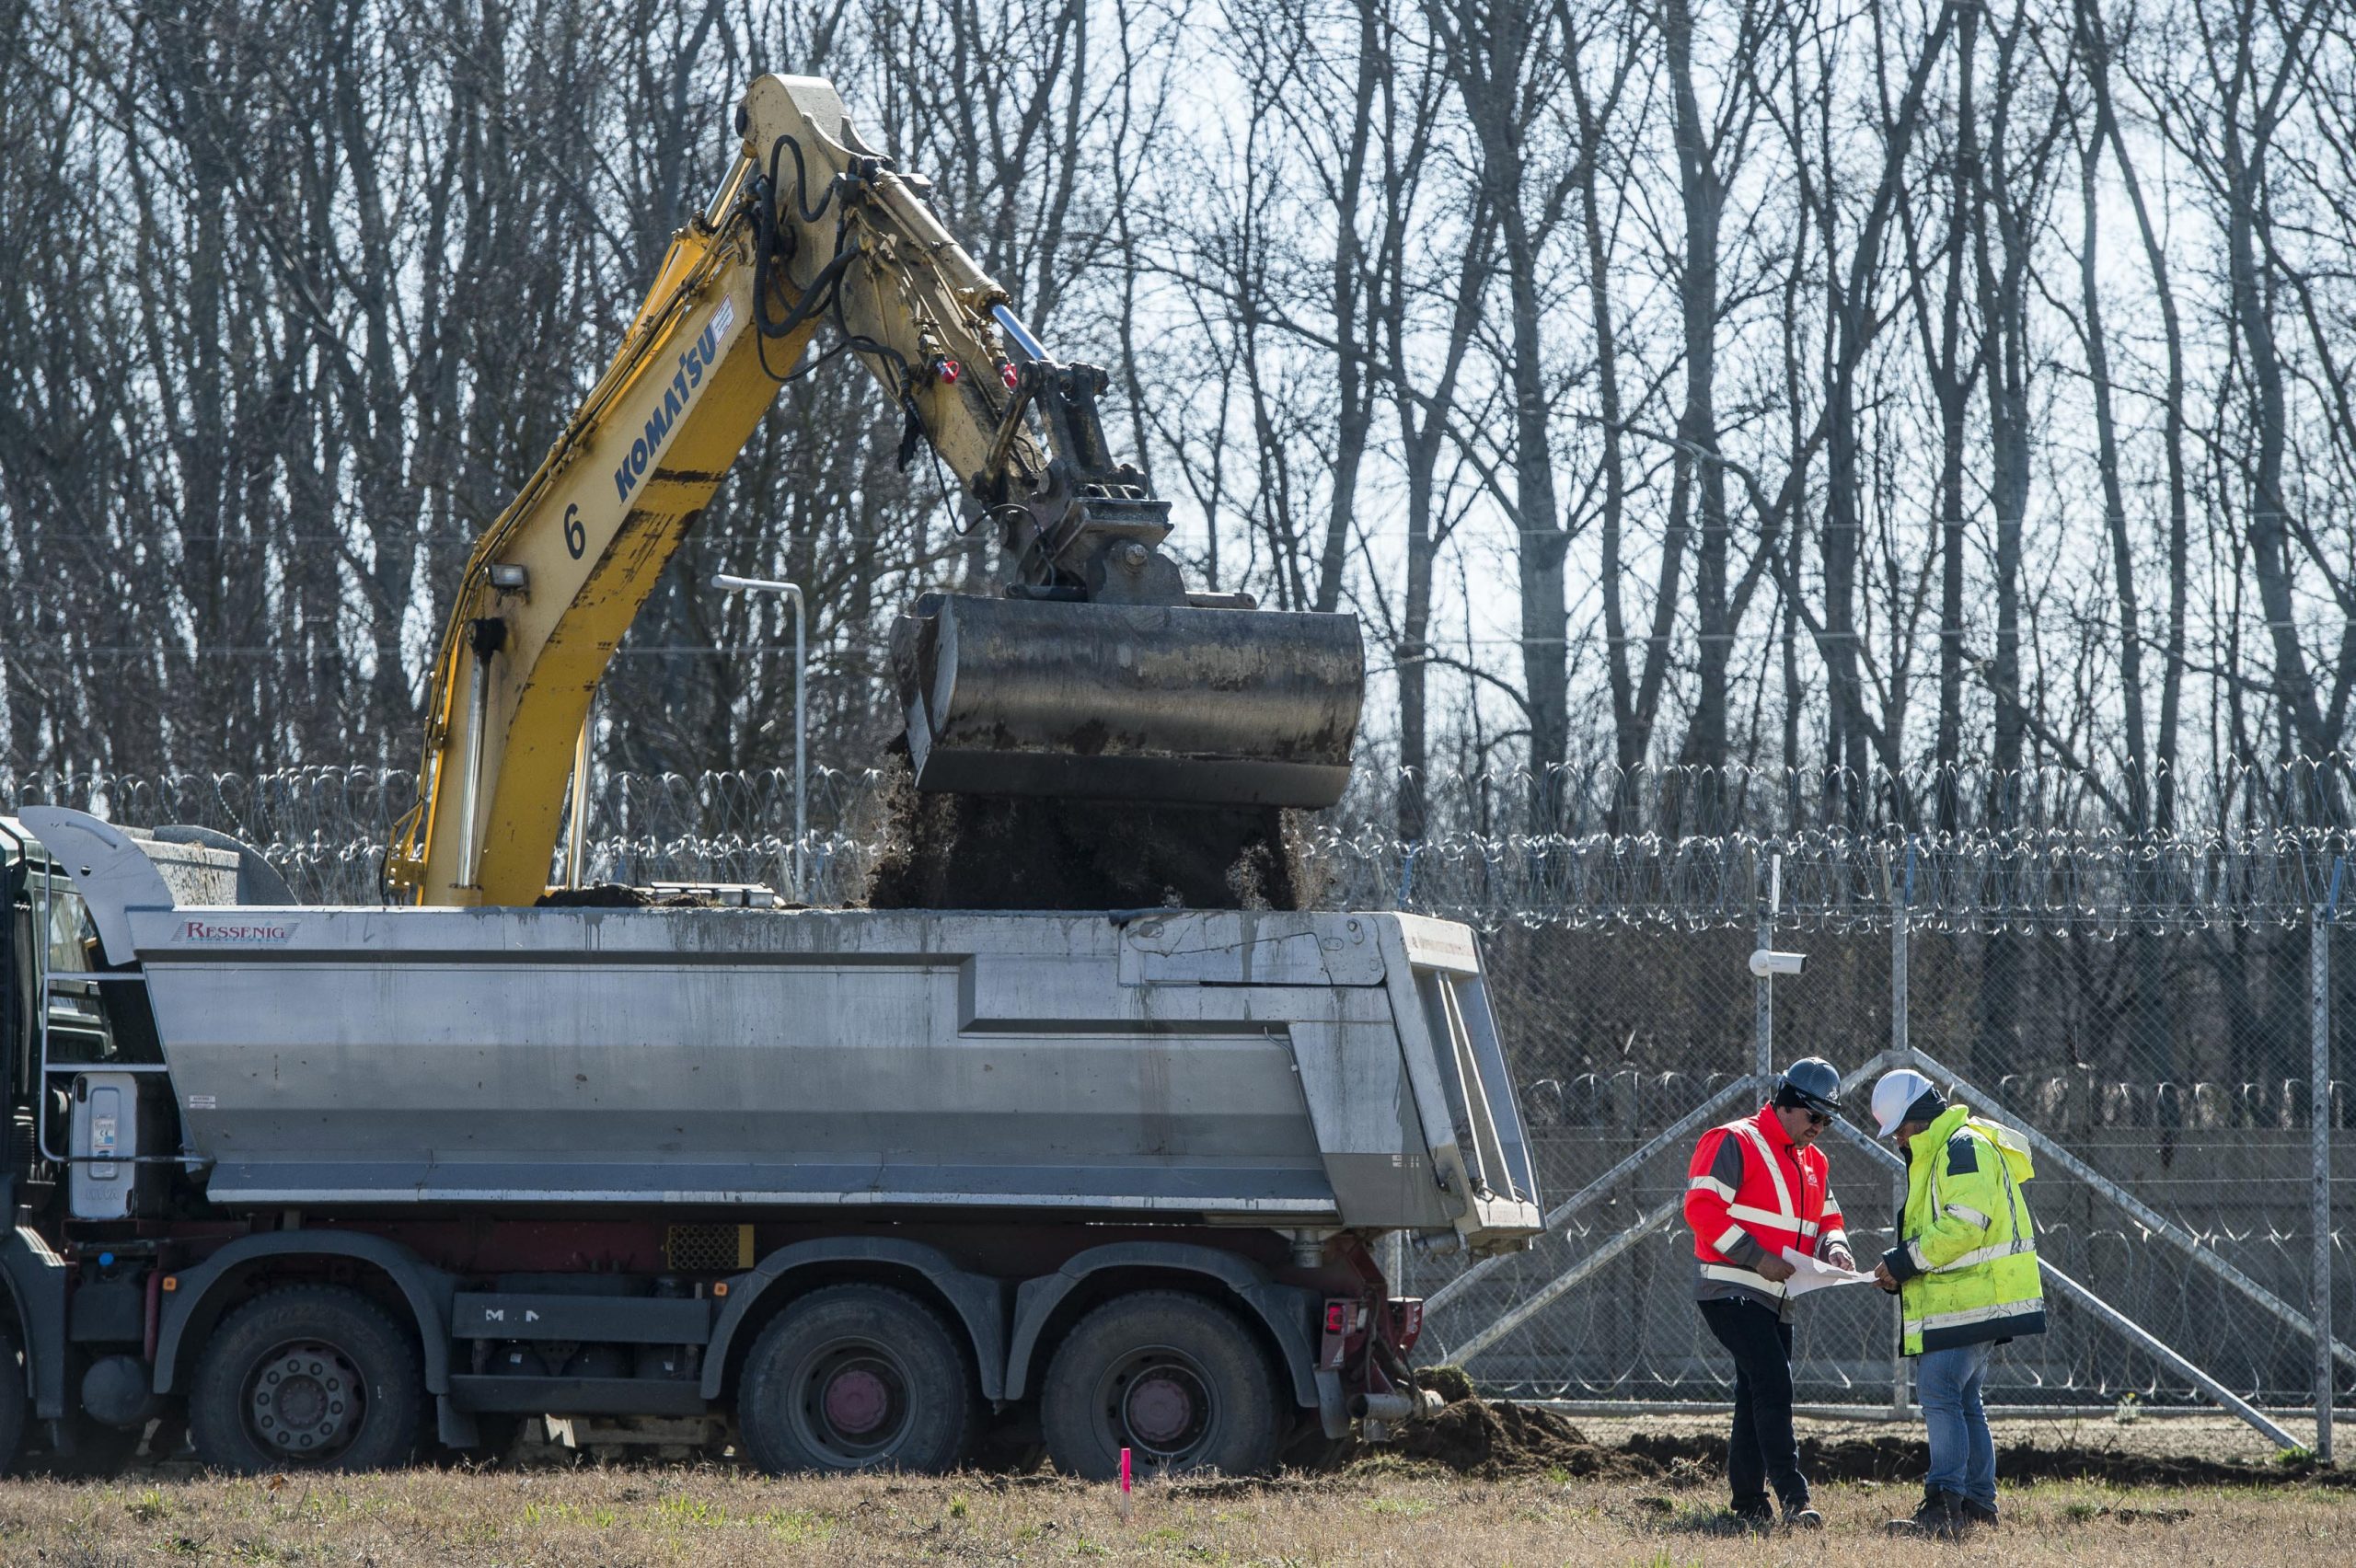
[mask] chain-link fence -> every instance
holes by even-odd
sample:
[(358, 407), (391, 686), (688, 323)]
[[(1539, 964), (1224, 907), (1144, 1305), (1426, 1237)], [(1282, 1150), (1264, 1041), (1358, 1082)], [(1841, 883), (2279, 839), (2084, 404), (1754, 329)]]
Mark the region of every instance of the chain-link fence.
[[(2040, 1407), (2159, 1406), (2235, 1399), (2271, 1410), (2312, 1405), (2318, 1380), (2313, 1329), (2317, 1194), (2331, 1170), (2343, 1202), (2356, 1170), (2356, 1142), (2344, 1083), (2332, 1083), (2322, 1132), (2332, 1141), (2330, 1164), (2319, 1162), (2314, 1111), (2315, 977), (2311, 929), (2244, 926), (2176, 934), (1898, 931), (1888, 909), (1876, 931), (1861, 919), (1779, 927), (1776, 945), (1808, 954), (1803, 974), (1765, 983), (1747, 971), (1756, 929), (1507, 929), (1490, 937), (1485, 960), (1500, 1024), (1507, 1030), (1549, 1209), (1570, 1211), (1534, 1251), (1472, 1273), (1456, 1260), (1407, 1257), (1409, 1288), (1435, 1298), (1433, 1341), (1489, 1386), (1524, 1396), (1684, 1401), (1723, 1399), (1730, 1368), (1692, 1307), (1692, 1242), (1680, 1219), (1687, 1157), (1703, 1129), (1757, 1110), (1760, 989), (1773, 984), (1773, 1060), (1822, 1054), (1853, 1075), (1846, 1126), (1825, 1139), (1835, 1188), (1860, 1257), (1888, 1248), (1902, 1192), (1888, 1160), (1867, 1147), (1865, 1100), (1879, 1070), (1911, 1062), (1978, 1111), (2037, 1135), (2037, 1179), (2026, 1189), (2048, 1271), (2050, 1332), (2006, 1347), (1992, 1371), (1992, 1401)], [(1868, 1290), (1823, 1292), (1799, 1304), (1800, 1398), (1819, 1403), (1888, 1405), (1906, 1392), (1887, 1298)], [(2327, 1229), (2339, 1351), (2333, 1378), (2342, 1399), (2356, 1389), (2350, 1259)], [(2342, 1052), (2355, 1010), (2327, 980), (2324, 1042)], [(2341, 980), (2356, 962), (2346, 933), (2325, 924)]]
[[(1692, 1249), (1679, 1213), (1693, 1137), (1760, 1104), (1761, 1063), (1821, 1054), (1855, 1076), (1851, 1117), (1826, 1146), (1858, 1251), (1889, 1246), (1898, 1175), (1859, 1131), (1873, 1076), (1904, 1060), (2038, 1141), (2031, 1202), (2046, 1271), (2051, 1331), (1999, 1356), (1992, 1399), (2042, 1407), (2203, 1402), (2311, 1411), (2323, 1378), (2313, 1317), (2319, 1297), (2336, 1323), (2326, 1364), (2342, 1399), (2356, 1391), (2356, 1278), (2324, 1215), (2356, 1178), (2356, 1128), (2347, 1093), (2356, 977), (2341, 894), (2350, 840), (2343, 761), (2237, 772), (2173, 796), (2177, 831), (2119, 832), (2125, 801), (2148, 795), (2064, 772), (1846, 781), (1692, 770), (1361, 782), (1347, 802), (1301, 829), (1332, 905), (1406, 908), (1466, 920), (1487, 933), (1485, 965), (1555, 1227), (1533, 1251), (1470, 1271), (1456, 1258), (1408, 1256), (1406, 1287), (1435, 1301), (1426, 1349), (1461, 1360), (1483, 1383), (1515, 1395), (1685, 1401), (1723, 1398), (1729, 1369), (1690, 1304)], [(788, 774), (606, 775), (593, 788), (586, 865), (596, 880), (768, 882), (817, 904), (855, 902), (881, 843), (877, 775), (818, 770), (799, 842)], [(0, 778), (0, 799), (88, 805), (121, 822), (213, 825), (264, 848), (306, 901), (375, 902), (380, 848), (414, 795), (409, 774), (365, 767), (239, 776)], [(1819, 1294), (1799, 1308), (1802, 1399), (1882, 1407), (1905, 1397), (1891, 1310), (1877, 1291)], [(1766, 942), (1808, 954), (1800, 976), (1755, 979), (1747, 959)]]

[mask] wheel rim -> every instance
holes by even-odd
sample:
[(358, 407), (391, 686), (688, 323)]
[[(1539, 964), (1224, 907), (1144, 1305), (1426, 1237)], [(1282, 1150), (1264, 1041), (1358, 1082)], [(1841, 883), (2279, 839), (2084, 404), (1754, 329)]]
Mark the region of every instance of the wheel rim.
[(365, 1414), (365, 1382), (351, 1357), (337, 1346), (315, 1339), (283, 1343), (258, 1357), (245, 1383), (241, 1409), (248, 1433), (264, 1452), (288, 1463), (322, 1463), (340, 1457), (357, 1436)]
[(813, 1347), (798, 1358), (790, 1382), (794, 1393), (791, 1414), (801, 1444), (823, 1462), (834, 1468), (859, 1469), (884, 1462), (895, 1455), (907, 1435), (914, 1412), (911, 1379), (898, 1356), (887, 1346), (864, 1339), (842, 1338)]
[(1151, 1346), (1137, 1349), (1113, 1362), (1099, 1381), (1094, 1405), (1103, 1433), (1114, 1447), (1129, 1447), (1152, 1466), (1164, 1469), (1183, 1468), (1197, 1460), (1213, 1444), (1219, 1424), (1219, 1407), (1210, 1377), (1194, 1357), (1172, 1346)]

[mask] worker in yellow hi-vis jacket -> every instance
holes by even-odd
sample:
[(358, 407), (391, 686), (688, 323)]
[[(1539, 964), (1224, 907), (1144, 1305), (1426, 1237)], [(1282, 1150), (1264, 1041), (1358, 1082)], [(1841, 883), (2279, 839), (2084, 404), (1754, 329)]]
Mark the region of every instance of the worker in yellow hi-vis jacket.
[(1982, 1384), (1994, 1345), (2046, 1329), (2033, 1223), (2020, 1188), (2034, 1174), (2026, 1141), (2019, 1133), (1947, 1103), (1924, 1075), (1909, 1067), (1886, 1074), (1876, 1086), (1871, 1105), (1880, 1135), (1893, 1142), (1908, 1160), (1907, 1199), (1898, 1241), (1875, 1271), (1877, 1283), (1901, 1298), (1905, 1353), (1917, 1357), (1918, 1395), (1928, 1426), (1930, 1462), (1924, 1498), (1912, 1517), (1889, 1522), (1893, 1532), (1949, 1536), (1997, 1520), (1993, 1446), (1982, 1406)]

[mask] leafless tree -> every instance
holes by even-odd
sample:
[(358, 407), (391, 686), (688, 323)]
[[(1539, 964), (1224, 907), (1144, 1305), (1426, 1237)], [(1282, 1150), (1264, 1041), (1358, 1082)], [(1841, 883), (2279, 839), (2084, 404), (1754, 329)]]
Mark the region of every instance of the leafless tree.
[[(155, 771), (409, 760), (431, 645), (468, 545), (531, 470), (608, 354), (670, 233), (733, 156), (728, 110), (753, 70), (833, 75), (866, 133), (934, 181), (940, 206), (1057, 352), (1113, 369), (1119, 426), (1179, 514), (1176, 545), (1214, 586), (1365, 617), (1375, 664), (1366, 754), (1425, 776), (1466, 764), (1531, 772), (1465, 804), (1491, 824), (1561, 825), (1564, 771), (1698, 766), (1696, 789), (1613, 793), (1610, 825), (1705, 831), (1743, 766), (1798, 769), (1819, 819), (1939, 832), (2004, 821), (2015, 795), (1959, 787), (1975, 767), (2084, 768), (2119, 830), (2185, 828), (2181, 776), (2343, 745), (2356, 675), (2356, 27), (2325, 0), (1426, 0), (814, 4), (808, 0), (324, 0), (294, 8), (232, 0), (0, 0), (0, 725), (7, 767)], [(614, 663), (600, 735), (609, 761), (648, 770), (771, 766), (791, 751), (789, 639), (774, 605), (715, 602), (699, 585), (713, 567), (791, 576), (811, 590), (819, 756), (857, 767), (897, 724), (881, 653), (894, 616), (924, 587), (986, 584), (992, 548), (851, 367), (829, 363), (787, 387)], [(2330, 767), (2268, 805), (2345, 823), (2346, 782)], [(1449, 824), (1374, 777), (1366, 799), (1414, 839)], [(2119, 979), (2148, 1010), (2165, 988), (2131, 953)], [(2278, 1005), (2263, 980), (2238, 1019)]]

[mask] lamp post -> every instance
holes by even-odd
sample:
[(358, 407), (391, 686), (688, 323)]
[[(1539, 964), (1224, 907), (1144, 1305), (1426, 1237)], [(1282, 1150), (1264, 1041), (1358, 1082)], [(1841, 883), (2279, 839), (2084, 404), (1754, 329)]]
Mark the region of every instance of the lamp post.
[(710, 579), (712, 588), (729, 594), (755, 593), (784, 597), (791, 603), (794, 621), (795, 675), (794, 714), (795, 778), (794, 843), (792, 855), (793, 895), (798, 902), (803, 901), (803, 844), (806, 836), (806, 605), (802, 587), (791, 582), (747, 578), (718, 571)]

